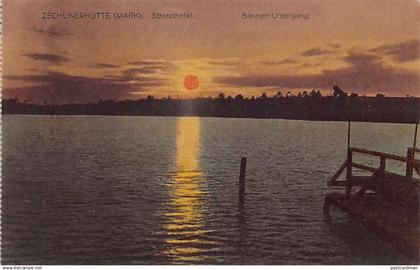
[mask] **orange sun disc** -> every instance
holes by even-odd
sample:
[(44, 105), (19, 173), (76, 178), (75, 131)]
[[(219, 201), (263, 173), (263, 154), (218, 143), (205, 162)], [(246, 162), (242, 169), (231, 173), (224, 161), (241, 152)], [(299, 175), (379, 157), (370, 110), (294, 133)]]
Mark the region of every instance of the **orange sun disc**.
[(185, 75), (184, 82), (184, 87), (189, 90), (193, 90), (197, 88), (199, 85), (199, 81), (197, 76), (195, 75), (190, 74), (186, 76)]

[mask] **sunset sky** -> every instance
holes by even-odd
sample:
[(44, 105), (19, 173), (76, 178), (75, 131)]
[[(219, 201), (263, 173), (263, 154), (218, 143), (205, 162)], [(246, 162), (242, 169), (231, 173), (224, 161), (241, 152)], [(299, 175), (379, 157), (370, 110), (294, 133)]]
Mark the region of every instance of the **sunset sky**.
[[(420, 16), (420, 2), (416, 0), (351, 0), (237, 1), (166, 1), (67, 1), (3, 0), (3, 98), (30, 99), (35, 102), (66, 103), (96, 101), (100, 99), (136, 99), (148, 96), (182, 98), (215, 96), (222, 92), (228, 95), (258, 96), (265, 92), (270, 95), (280, 91), (284, 93), (316, 89), (328, 94), (334, 84), (346, 91), (369, 95), (380, 93), (390, 96), (420, 95), (419, 85), (420, 63), (419, 56)], [(97, 20), (44, 20), (41, 14), (46, 11), (63, 12), (142, 12), (143, 19)], [(242, 19), (242, 13), (298, 13), (309, 14), (309, 19)], [(177, 12), (193, 13), (193, 19), (177, 20), (152, 20), (152, 12), (170, 13)], [(184, 76), (192, 74), (198, 77), (199, 87), (193, 90), (184, 89)]]

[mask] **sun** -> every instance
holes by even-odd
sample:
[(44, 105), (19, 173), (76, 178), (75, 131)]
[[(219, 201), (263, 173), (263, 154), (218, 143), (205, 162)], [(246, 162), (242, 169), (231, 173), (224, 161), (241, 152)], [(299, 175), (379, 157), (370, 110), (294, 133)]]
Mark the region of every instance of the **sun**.
[(196, 89), (199, 85), (199, 81), (197, 76), (192, 74), (189, 74), (184, 77), (184, 87), (188, 90), (192, 90)]

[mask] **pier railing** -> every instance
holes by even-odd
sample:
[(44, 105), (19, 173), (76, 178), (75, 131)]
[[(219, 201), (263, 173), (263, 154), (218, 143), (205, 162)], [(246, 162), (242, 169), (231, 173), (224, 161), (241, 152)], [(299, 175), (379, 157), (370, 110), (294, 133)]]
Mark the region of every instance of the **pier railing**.
[[(352, 215), (360, 217), (364, 220), (378, 228), (391, 236), (392, 242), (395, 241), (396, 245), (406, 250), (413, 250), (413, 255), (418, 257), (420, 245), (418, 240), (419, 216), (420, 179), (413, 177), (413, 172), (420, 176), (420, 160), (415, 159), (415, 154), (420, 152), (420, 149), (414, 147), (407, 150), (407, 156), (401, 156), (364, 149), (348, 147), (347, 158), (332, 178), (328, 182), (328, 186), (341, 187), (346, 189), (346, 193), (333, 191), (325, 194), (323, 209), (324, 215), (329, 216), (330, 205), (334, 205)], [(360, 164), (353, 161), (355, 154), (368, 156), (379, 160), (379, 166)], [(405, 165), (406, 169), (405, 175), (391, 172), (386, 170), (387, 161), (397, 161), (401, 165)], [(346, 171), (345, 180), (340, 179), (340, 175)], [(354, 168), (361, 169), (363, 173), (356, 175), (361, 171), (352, 169)], [(356, 192), (351, 192), (353, 186)]]
[[(341, 186), (346, 187), (346, 196), (350, 196), (353, 185), (362, 186), (362, 184), (370, 180), (372, 176), (368, 177), (360, 176), (354, 177), (352, 168), (355, 168), (367, 171), (372, 172), (374, 177), (381, 176), (385, 176), (385, 174), (393, 174), (386, 171), (386, 160), (392, 160), (402, 162), (406, 164), (406, 172), (405, 176), (408, 178), (413, 178), (413, 174), (414, 170), (420, 176), (420, 160), (415, 159), (415, 154), (420, 152), (420, 148), (407, 148), (407, 156), (402, 156), (359, 148), (348, 148), (347, 159), (343, 163), (338, 170), (328, 182), (328, 186)], [(355, 153), (373, 156), (379, 158), (379, 166), (377, 168), (354, 162), (353, 157)], [(346, 181), (337, 181), (340, 176), (344, 171), (346, 169)]]

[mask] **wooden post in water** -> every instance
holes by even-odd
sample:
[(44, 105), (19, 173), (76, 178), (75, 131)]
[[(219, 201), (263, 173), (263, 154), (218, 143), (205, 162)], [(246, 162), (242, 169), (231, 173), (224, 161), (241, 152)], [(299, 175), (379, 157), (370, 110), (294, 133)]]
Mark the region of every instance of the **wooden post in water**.
[(416, 123), (415, 128), (414, 138), (413, 143), (413, 147), (412, 149), (408, 148), (407, 151), (407, 159), (406, 172), (406, 176), (408, 177), (412, 177), (413, 175), (413, 163), (415, 155), (416, 143), (418, 128), (418, 123)]
[(346, 180), (347, 184), (346, 189), (346, 197), (349, 198), (350, 198), (351, 194), (352, 184), (352, 151), (350, 150), (351, 128), (351, 121), (348, 121), (347, 148), (347, 161)]
[(386, 164), (386, 160), (384, 156), (380, 156), (380, 171), (381, 175), (384, 175), (385, 173)]
[(246, 172), (246, 168), (247, 158), (243, 157), (242, 156), (241, 160), (239, 178), (239, 201), (242, 205), (243, 204), (245, 197), (245, 184)]
[(347, 159), (348, 165), (347, 163), (346, 178), (346, 184), (347, 182), (346, 189), (346, 198), (350, 198), (351, 194), (352, 186), (352, 151), (350, 150), (349, 149), (347, 155)]
[(412, 177), (413, 169), (412, 163), (413, 151), (414, 153), (413, 149), (409, 148), (407, 148), (407, 157), (406, 172), (406, 176), (408, 177)]
[[(385, 179), (384, 181), (386, 165), (386, 160), (385, 156), (380, 156), (380, 167), (379, 174), (381, 181), (381, 193), (384, 194), (385, 188)], [(383, 197), (382, 195), (382, 199), (385, 199), (384, 195)]]
[(351, 136), (350, 138), (351, 132), (351, 121), (348, 121), (348, 132), (347, 136), (348, 134), (347, 139), (347, 151), (349, 151), (350, 146), (350, 142)]

